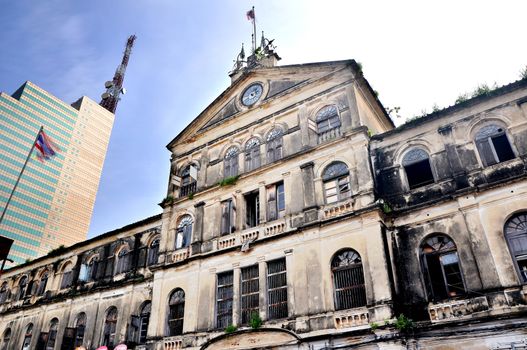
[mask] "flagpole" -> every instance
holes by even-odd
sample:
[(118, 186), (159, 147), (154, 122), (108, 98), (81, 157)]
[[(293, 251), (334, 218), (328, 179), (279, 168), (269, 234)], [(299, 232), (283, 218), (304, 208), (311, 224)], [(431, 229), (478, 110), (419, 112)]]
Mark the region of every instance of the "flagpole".
[(6, 213), (8, 207), (16, 189), (18, 185), (22, 175), (26, 167), (32, 153), (34, 149), (39, 136), (43, 130), (43, 126), (41, 126), (39, 131), (34, 141), (20, 173), (19, 174), (13, 189), (10, 195), (4, 208), (1, 216), (0, 217), (0, 224), (1, 224)]

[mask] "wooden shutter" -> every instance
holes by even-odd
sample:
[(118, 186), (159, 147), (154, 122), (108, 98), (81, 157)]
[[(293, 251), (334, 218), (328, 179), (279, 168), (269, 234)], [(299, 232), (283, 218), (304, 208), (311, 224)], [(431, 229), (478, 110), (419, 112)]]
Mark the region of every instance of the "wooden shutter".
[(477, 140), (477, 147), (482, 160), (484, 165), (489, 166), (497, 163), (496, 159), (495, 158), (490, 144), (488, 139)]
[(114, 269), (114, 261), (115, 257), (113, 256), (106, 259), (105, 277), (109, 277), (113, 275)]
[(221, 232), (220, 232), (222, 235), (227, 234), (229, 234), (230, 218), (230, 203), (229, 201), (225, 201), (221, 203), (222, 209), (221, 207), (222, 212), (221, 217)]

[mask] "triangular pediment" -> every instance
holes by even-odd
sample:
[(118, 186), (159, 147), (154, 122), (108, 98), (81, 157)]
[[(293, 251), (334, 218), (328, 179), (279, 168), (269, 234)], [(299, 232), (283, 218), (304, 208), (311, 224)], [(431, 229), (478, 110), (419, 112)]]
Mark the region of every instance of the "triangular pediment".
[(337, 61), (294, 65), (270, 67), (261, 67), (245, 72), (222, 93), (172, 141), (168, 145), (169, 150), (177, 142), (185, 142), (186, 139), (195, 140), (196, 135), (244, 114), (251, 109), (243, 106), (240, 100), (243, 93), (248, 86), (257, 81), (265, 86), (265, 92), (258, 103), (253, 106), (256, 107), (261, 104), (291, 93), (295, 90), (346, 67), (356, 65), (355, 61), (351, 60)]

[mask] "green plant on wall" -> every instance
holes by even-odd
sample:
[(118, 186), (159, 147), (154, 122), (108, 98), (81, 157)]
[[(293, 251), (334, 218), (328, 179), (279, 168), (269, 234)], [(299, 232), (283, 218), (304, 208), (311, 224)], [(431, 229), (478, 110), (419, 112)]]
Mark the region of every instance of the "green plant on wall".
[(256, 329), (260, 328), (262, 324), (262, 320), (260, 317), (258, 312), (253, 312), (250, 319), (249, 324), (251, 328)]
[(225, 329), (225, 333), (228, 334), (234, 333), (237, 329), (237, 327), (236, 326), (231, 324), (232, 325), (228, 325)]
[(220, 181), (218, 184), (220, 187), (233, 185), (236, 184), (237, 181), (239, 177), (239, 175), (235, 176), (233, 176), (227, 177)]
[(174, 201), (174, 197), (171, 195), (169, 195), (163, 199), (161, 203), (163, 205), (172, 205)]
[(410, 319), (403, 314), (400, 314), (399, 316), (394, 323), (395, 328), (399, 330), (400, 332), (405, 333), (409, 332), (410, 331), (415, 327), (415, 323)]

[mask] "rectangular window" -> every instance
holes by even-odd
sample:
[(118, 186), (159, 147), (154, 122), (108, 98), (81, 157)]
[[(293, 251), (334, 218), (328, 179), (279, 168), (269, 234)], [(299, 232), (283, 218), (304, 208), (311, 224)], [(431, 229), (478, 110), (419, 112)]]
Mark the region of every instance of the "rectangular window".
[(232, 325), (233, 321), (233, 272), (232, 271), (228, 272), (225, 272), (217, 275), (217, 303), (216, 307), (217, 311), (217, 321), (216, 319), (217, 328), (223, 329), (230, 325)]
[(284, 217), (285, 213), (285, 194), (283, 181), (278, 183), (267, 187), (267, 211), (268, 221), (276, 220), (276, 219)]
[(253, 313), (259, 314), (259, 270), (258, 265), (251, 266), (241, 269), (241, 312), (242, 324), (248, 324), (250, 320)]
[(259, 213), (260, 209), (259, 204), (259, 192), (255, 191), (244, 196), (246, 205), (246, 227), (256, 227), (259, 223)]
[(70, 287), (72, 283), (73, 275), (73, 271), (63, 272), (63, 277), (61, 283), (61, 289), (64, 289)]
[(221, 208), (222, 212), (221, 217), (221, 234), (226, 235), (231, 233), (235, 231), (235, 207), (232, 199), (230, 199), (225, 201), (221, 202)]
[(268, 300), (268, 319), (278, 319), (288, 317), (287, 298), (287, 289), (286, 266), (286, 261), (284, 257), (282, 259), (271, 261), (267, 263), (267, 278)]

